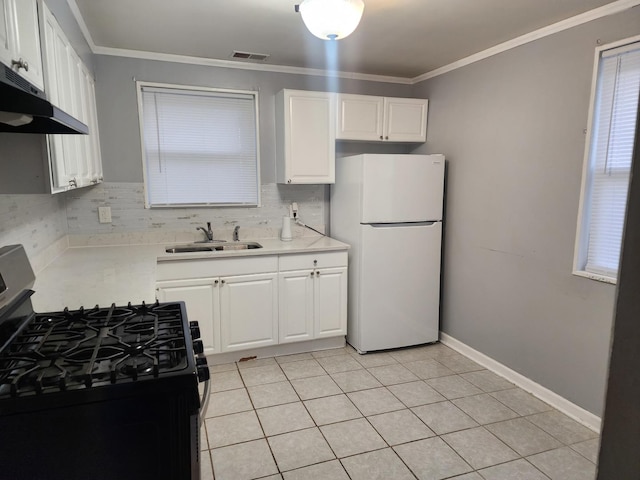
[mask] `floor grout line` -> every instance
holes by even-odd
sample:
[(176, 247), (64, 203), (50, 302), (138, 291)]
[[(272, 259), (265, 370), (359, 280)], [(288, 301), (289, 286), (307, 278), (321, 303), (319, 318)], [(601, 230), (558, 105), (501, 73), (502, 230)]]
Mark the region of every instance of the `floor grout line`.
[[(529, 418), (536, 415), (558, 411), (549, 406), (549, 410), (522, 415), (513, 409), (503, 401), (493, 396), (494, 393), (510, 390), (523, 390), (515, 385), (494, 390), (486, 390), (472, 381), (467, 379), (462, 375), (471, 373), (490, 370), (483, 368), (465, 371), (455, 372), (445, 375), (423, 378), (406, 366), (406, 364), (421, 361), (431, 361), (448, 368), (445, 364), (438, 361), (437, 357), (428, 357), (409, 360), (402, 362), (390, 354), (395, 363), (367, 367), (359, 362), (361, 368), (332, 371), (337, 367), (333, 366), (331, 361), (325, 361), (326, 367), (320, 360), (344, 355), (358, 362), (357, 358), (354, 353), (345, 349), (344, 353), (319, 357), (303, 358), (280, 363), (276, 357), (268, 357), (274, 359), (274, 363), (269, 363), (265, 365), (247, 366), (241, 369), (236, 362), (234, 370), (227, 370), (219, 373), (223, 373), (227, 371), (235, 371), (240, 378), (242, 386), (217, 392), (212, 392), (212, 395), (235, 390), (243, 390), (248, 397), (251, 409), (226, 414), (209, 418), (217, 418), (252, 411), (258, 420), (262, 434), (261, 439), (266, 441), (271, 455), (280, 476), (287, 472), (294, 471), (329, 462), (338, 461), (349, 479), (351, 476), (343, 463), (344, 459), (389, 449), (402, 463), (414, 477), (418, 478), (418, 473), (413, 471), (404, 459), (395, 451), (395, 447), (414, 443), (433, 438), (438, 438), (462, 459), (471, 470), (481, 476), (481, 470), (510, 463), (514, 461), (523, 460), (529, 465), (547, 478), (546, 474), (527, 459), (530, 457), (562, 448), (566, 448), (593, 465), (586, 455), (572, 448), (571, 446), (594, 439), (590, 438), (571, 443), (566, 443), (542, 427), (530, 421)], [(415, 408), (442, 403), (449, 403), (455, 407), (461, 412), (475, 421), (474, 418), (455, 404), (454, 401), (466, 398), (478, 397), (482, 395), (486, 396), (502, 405), (516, 416), (512, 418), (494, 421), (484, 424), (476, 421), (479, 426), (469, 427), (440, 434), (432, 430), (424, 420), (414, 412)], [(319, 431), (323, 440), (327, 445), (334, 458), (283, 471), (277, 461), (268, 439), (271, 438), (312, 429)], [(451, 433), (462, 432), (474, 428), (481, 428), (497, 440), (500, 444), (513, 452), (518, 458), (501, 462), (477, 469), (473, 468), (461, 454), (442, 437)], [(555, 448), (551, 447), (527, 456), (521, 455), (486, 427), (515, 419), (523, 419), (563, 445)], [(339, 457), (322, 430), (323, 427), (345, 423), (365, 419), (367, 425), (381, 438), (386, 446)], [(407, 410), (434, 434), (432, 436), (413, 440), (392, 446), (371, 421), (369, 417)], [(296, 404), (301, 403), (306, 413), (311, 419), (313, 426), (267, 436), (263, 422), (258, 414), (259, 410), (291, 404)], [(334, 396), (344, 396), (361, 416), (354, 419), (342, 420), (325, 424), (319, 426), (305, 402), (329, 398)], [(381, 388), (394, 399), (398, 401), (402, 408), (379, 412), (367, 416), (351, 397), (359, 392), (370, 391)], [(297, 400), (257, 408), (248, 388), (274, 384), (285, 383), (294, 391)], [(421, 381), (445, 399), (440, 401), (417, 405), (411, 407), (391, 391), (390, 387)], [(335, 394), (315, 396), (303, 400), (301, 394), (294, 385), (294, 381), (314, 378), (327, 377), (336, 385), (340, 392)], [(428, 380), (446, 377), (457, 377), (472, 385), (482, 392), (449, 399), (437, 388), (430, 384)], [(359, 389), (351, 391), (347, 391), (334, 379), (332, 375), (363, 371), (374, 377), (382, 385)], [(273, 365), (277, 365), (280, 373), (284, 376), (284, 380), (280, 380), (248, 386), (242, 373), (244, 371)], [(399, 365), (418, 378), (395, 383), (384, 384), (371, 370), (373, 369), (388, 367)], [(303, 370), (300, 377), (296, 376), (295, 367), (289, 367), (289, 376), (283, 366), (305, 361), (310, 363), (311, 367), (317, 365), (323, 370), (324, 374), (317, 374), (305, 375)], [(210, 464), (215, 479), (215, 468), (213, 464), (212, 452), (215, 448), (210, 448), (208, 432), (204, 426)], [(224, 445), (216, 448), (221, 448), (256, 441), (254, 439), (228, 445)], [(451, 356), (457, 355), (472, 362), (462, 355), (454, 352)], [(454, 478), (459, 475), (445, 478)]]

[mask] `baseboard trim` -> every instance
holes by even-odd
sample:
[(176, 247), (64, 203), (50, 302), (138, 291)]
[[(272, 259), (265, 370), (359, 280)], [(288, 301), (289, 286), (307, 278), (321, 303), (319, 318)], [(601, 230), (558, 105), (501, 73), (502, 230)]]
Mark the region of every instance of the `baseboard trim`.
[(575, 420), (594, 431), (599, 433), (601, 428), (601, 418), (588, 411), (541, 385), (460, 341), (440, 331), (440, 342), (506, 379)]

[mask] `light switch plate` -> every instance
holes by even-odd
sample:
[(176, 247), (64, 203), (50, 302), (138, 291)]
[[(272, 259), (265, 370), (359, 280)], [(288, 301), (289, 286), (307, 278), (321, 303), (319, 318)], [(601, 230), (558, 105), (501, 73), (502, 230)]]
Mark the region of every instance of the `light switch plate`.
[(112, 222), (111, 213), (111, 208), (107, 206), (102, 206), (104, 207), (98, 207), (98, 209), (99, 223), (103, 224)]

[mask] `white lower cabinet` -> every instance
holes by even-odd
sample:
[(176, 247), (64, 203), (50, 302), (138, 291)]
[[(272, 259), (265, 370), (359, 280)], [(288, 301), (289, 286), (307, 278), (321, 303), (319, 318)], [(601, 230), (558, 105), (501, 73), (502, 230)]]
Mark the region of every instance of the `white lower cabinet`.
[(347, 315), (347, 251), (273, 256), (263, 256), (163, 262), (158, 263), (156, 290), (158, 300), (162, 302), (185, 301), (189, 319), (198, 321), (206, 354), (246, 350), (279, 344), (346, 335)]
[(220, 323), (222, 348), (223, 352), (267, 346), (278, 343), (278, 320), (277, 273), (271, 273), (220, 278)]
[(342, 335), (346, 335), (346, 304), (347, 282), (347, 267), (341, 268), (306, 270), (281, 273), (279, 282), (280, 294), (280, 343), (290, 342)]
[(185, 301), (188, 318), (199, 322), (200, 333), (206, 353), (217, 353), (265, 346), (278, 343), (277, 329), (278, 325), (277, 292), (276, 284), (277, 273), (261, 274), (158, 282), (156, 288), (158, 300), (162, 302)]
[(313, 338), (314, 332), (314, 270), (305, 270), (279, 273), (279, 303), (280, 307), (279, 338), (281, 343), (309, 340)]
[(314, 284), (314, 334), (315, 338), (330, 337), (340, 335), (346, 335), (347, 323), (347, 266), (342, 268), (320, 269), (315, 271)]
[(157, 297), (160, 302), (169, 302), (184, 301), (186, 305), (187, 315), (190, 321), (198, 321), (201, 337), (206, 353), (217, 353), (221, 352), (220, 329), (220, 318), (219, 279), (195, 279), (193, 280), (182, 280), (158, 282), (156, 286)]
[(347, 317), (347, 251), (342, 252), (325, 252), (298, 254), (280, 256), (279, 265), (280, 342), (282, 343), (336, 336), (346, 335)]

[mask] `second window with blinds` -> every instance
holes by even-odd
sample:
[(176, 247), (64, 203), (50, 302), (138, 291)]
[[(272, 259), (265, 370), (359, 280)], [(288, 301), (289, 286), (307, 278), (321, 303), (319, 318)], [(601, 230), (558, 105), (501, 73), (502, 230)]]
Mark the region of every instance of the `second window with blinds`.
[(616, 283), (617, 277), (635, 135), (640, 87), (640, 39), (636, 38), (599, 48), (596, 53), (596, 63), (590, 113), (590, 126), (585, 158), (574, 262), (574, 274), (610, 283)]
[(137, 82), (142, 148), (146, 207), (259, 206), (259, 187), (258, 100), (256, 91), (237, 91), (141, 82)]

